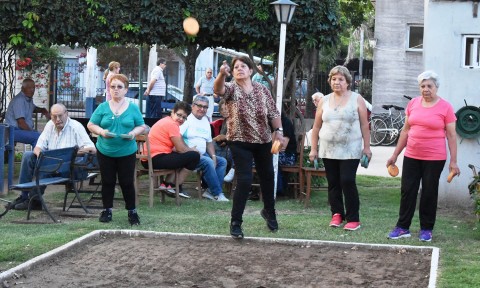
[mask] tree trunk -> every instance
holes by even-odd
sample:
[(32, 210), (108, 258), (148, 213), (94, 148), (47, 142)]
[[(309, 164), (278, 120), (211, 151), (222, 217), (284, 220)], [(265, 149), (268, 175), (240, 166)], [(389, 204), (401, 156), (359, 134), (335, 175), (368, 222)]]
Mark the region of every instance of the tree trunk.
[(201, 51), (201, 47), (195, 43), (189, 43), (187, 47), (187, 55), (188, 56), (184, 57), (185, 69), (184, 92), (183, 101), (187, 102), (191, 104), (193, 100), (193, 95), (191, 92), (194, 86), (195, 76), (195, 68), (196, 60)]
[(318, 86), (318, 77), (316, 77), (318, 70), (318, 49), (306, 49), (303, 57), (304, 69), (307, 82), (307, 94), (305, 98), (306, 108), (305, 114), (306, 118), (312, 118), (314, 115), (315, 107), (311, 98), (311, 95), (315, 93)]

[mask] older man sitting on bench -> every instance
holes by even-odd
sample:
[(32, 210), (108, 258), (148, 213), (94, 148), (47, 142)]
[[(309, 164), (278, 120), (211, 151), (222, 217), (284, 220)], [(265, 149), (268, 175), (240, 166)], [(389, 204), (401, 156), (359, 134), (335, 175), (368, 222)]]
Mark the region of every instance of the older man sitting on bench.
[[(48, 121), (35, 146), (33, 152), (28, 151), (23, 154), (19, 178), (19, 184), (32, 181), (37, 158), (42, 151), (71, 147), (77, 146), (81, 148), (77, 153), (96, 153), (96, 149), (94, 144), (91, 140), (82, 124), (77, 121), (72, 119), (68, 116), (68, 112), (66, 108), (63, 104), (54, 104), (51, 108), (51, 120)], [(22, 191), (21, 195), (12, 202), (7, 205), (6, 209), (24, 210), (28, 210), (29, 198), (28, 191)], [(41, 204), (34, 201), (32, 204), (32, 209), (41, 209)]]

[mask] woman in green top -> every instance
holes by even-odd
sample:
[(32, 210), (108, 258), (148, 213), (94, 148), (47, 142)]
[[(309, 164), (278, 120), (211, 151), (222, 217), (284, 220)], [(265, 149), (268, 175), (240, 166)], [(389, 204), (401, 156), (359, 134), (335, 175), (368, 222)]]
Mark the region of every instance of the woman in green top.
[(145, 131), (145, 126), (143, 118), (138, 107), (125, 99), (125, 96), (128, 90), (128, 78), (122, 74), (116, 74), (111, 77), (110, 88), (112, 99), (99, 105), (92, 115), (87, 126), (90, 131), (98, 135), (96, 144), (98, 161), (99, 162), (102, 181), (102, 200), (104, 209), (101, 213), (99, 220), (101, 222), (110, 222), (112, 219), (112, 211), (114, 194), (117, 177), (120, 185), (128, 214), (128, 220), (131, 225), (139, 225), (140, 221), (136, 209), (134, 178), (137, 146), (136, 145), (135, 136)]

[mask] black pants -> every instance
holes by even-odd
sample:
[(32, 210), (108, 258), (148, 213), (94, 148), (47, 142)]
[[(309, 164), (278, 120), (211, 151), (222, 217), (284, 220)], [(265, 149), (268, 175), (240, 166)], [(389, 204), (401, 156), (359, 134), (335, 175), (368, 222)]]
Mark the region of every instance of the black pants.
[(348, 222), (359, 222), (359, 207), (360, 205), (359, 196), (356, 184), (356, 174), (359, 163), (359, 159), (337, 160), (324, 158), (323, 161), (325, 166), (327, 181), (328, 179), (328, 200), (331, 207), (331, 211), (332, 215), (338, 213)]
[(272, 212), (275, 210), (274, 187), (274, 173), (271, 150), (272, 143), (258, 144), (234, 141), (228, 143), (232, 154), (235, 165), (235, 171), (237, 179), (237, 186), (234, 193), (231, 217), (231, 221), (242, 222), (242, 217), (251, 188), (253, 175), (252, 170), (252, 159), (254, 159), (256, 167), (260, 180), (260, 185), (265, 209)]
[(440, 176), (445, 164), (446, 160), (419, 160), (411, 158), (405, 156), (403, 162), (403, 167), (401, 185), (401, 198), (399, 216), (397, 226), (404, 229), (409, 229), (416, 207), (416, 203), (420, 182), (422, 183), (422, 189), (420, 197), (419, 214), (421, 229), (429, 230), (433, 230), (436, 218), (436, 214), (438, 198), (438, 189)]
[(148, 95), (150, 96), (146, 96), (146, 113), (145, 117), (148, 118), (162, 118), (162, 104), (163, 96)]
[(102, 200), (104, 208), (112, 208), (117, 177), (120, 185), (125, 203), (125, 208), (128, 210), (132, 210), (136, 208), (135, 198), (136, 196), (134, 184), (136, 156), (136, 153), (121, 157), (109, 157), (97, 151), (97, 156), (100, 168), (102, 183)]
[[(154, 169), (174, 169), (185, 168), (189, 170), (194, 170), (198, 164), (200, 159), (200, 154), (195, 151), (190, 151), (183, 153), (174, 152), (167, 154), (161, 154), (157, 155), (152, 158), (152, 164)], [(144, 166), (144, 168), (148, 168), (148, 162), (142, 162), (142, 166)]]

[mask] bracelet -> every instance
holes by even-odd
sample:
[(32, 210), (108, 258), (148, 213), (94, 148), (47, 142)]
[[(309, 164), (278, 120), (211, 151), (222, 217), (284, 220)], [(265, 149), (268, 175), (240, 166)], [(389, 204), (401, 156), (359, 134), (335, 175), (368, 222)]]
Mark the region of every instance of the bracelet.
[(214, 154), (212, 155), (210, 156), (212, 157), (216, 157), (216, 155)]

